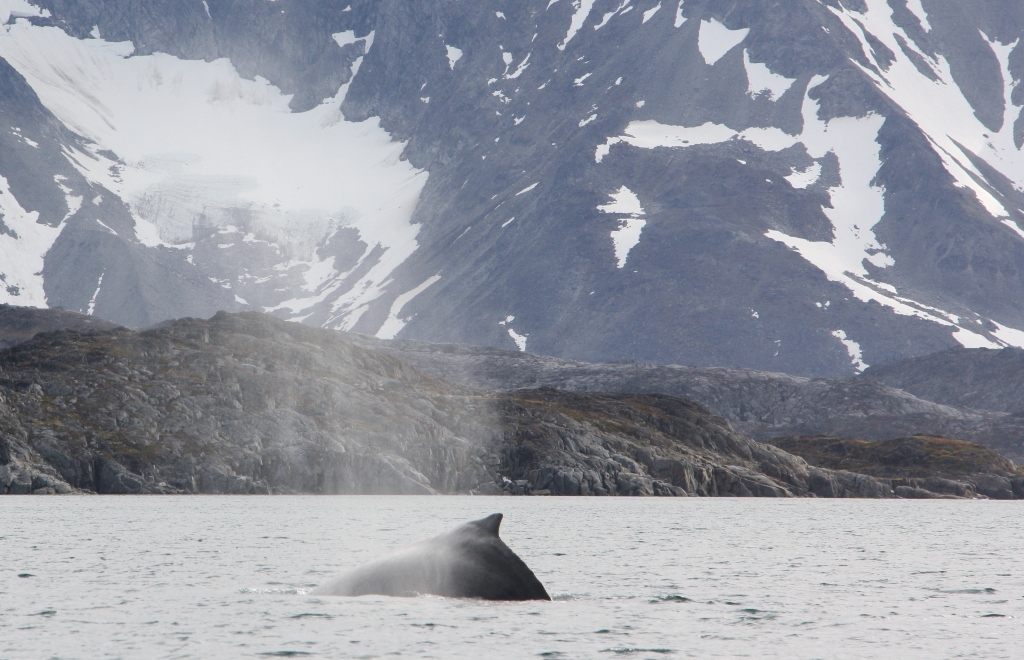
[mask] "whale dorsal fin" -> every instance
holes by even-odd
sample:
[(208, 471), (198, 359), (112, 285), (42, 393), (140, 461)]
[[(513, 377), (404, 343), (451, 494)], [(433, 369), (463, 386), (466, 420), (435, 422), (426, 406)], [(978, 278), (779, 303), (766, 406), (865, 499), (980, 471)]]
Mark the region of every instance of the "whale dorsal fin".
[(500, 525), (503, 518), (503, 513), (496, 513), (476, 521), (472, 523), (481, 529), (486, 533), (498, 537)]

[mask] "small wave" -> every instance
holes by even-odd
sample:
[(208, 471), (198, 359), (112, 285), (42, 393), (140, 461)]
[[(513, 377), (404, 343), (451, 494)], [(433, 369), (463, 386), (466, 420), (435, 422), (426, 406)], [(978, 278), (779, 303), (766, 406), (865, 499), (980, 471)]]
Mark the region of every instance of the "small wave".
[(949, 590), (936, 590), (941, 593), (952, 594), (989, 594), (996, 593), (996, 589), (989, 587), (987, 588), (969, 588)]
[(601, 653), (613, 653), (619, 655), (625, 655), (637, 653), (647, 653), (670, 654), (676, 652), (673, 649), (659, 648), (621, 647), (602, 649)]
[(312, 653), (303, 651), (285, 650), (280, 651), (273, 651), (263, 652), (256, 654), (259, 656), (285, 657), (308, 656), (313, 655)]
[(308, 593), (308, 591), (303, 589), (291, 588), (280, 589), (276, 588), (241, 588), (238, 593), (247, 594), (272, 595), (304, 595)]
[(317, 618), (322, 618), (333, 619), (334, 615), (323, 613), (301, 613), (287, 617), (290, 619)]
[(650, 603), (675, 602), (683, 603), (686, 602), (693, 602), (693, 600), (684, 596), (676, 594), (666, 594), (657, 596), (649, 600)]

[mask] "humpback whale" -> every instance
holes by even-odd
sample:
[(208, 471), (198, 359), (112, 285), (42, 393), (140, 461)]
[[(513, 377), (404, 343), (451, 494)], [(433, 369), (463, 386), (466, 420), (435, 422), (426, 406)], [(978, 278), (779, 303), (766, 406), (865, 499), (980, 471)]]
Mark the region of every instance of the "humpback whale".
[(550, 600), (548, 593), (530, 569), (499, 537), (499, 527), (504, 515), (497, 513), (482, 519), (466, 523), (442, 535), (420, 542), (368, 563), (313, 590), (313, 595), (355, 596), (373, 594), (395, 596), (430, 594), (448, 597), (494, 600)]

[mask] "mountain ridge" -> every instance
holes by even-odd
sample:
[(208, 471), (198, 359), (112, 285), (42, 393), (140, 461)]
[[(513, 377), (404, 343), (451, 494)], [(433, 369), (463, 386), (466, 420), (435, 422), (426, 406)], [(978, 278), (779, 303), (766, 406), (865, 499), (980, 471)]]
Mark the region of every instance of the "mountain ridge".
[(89, 491), (103, 493), (264, 493), (277, 492), (431, 494), (439, 493), (604, 495), (893, 496), (891, 487), (870, 477), (809, 467), (803, 460), (741, 436), (698, 404), (666, 395), (584, 394), (539, 389), (504, 394), (472, 390), (421, 374), (397, 358), (354, 345), (344, 335), (251, 313), (232, 315), (221, 312), (208, 321), (186, 318), (142, 333), (125, 329), (45, 332), (0, 353), (0, 485), (5, 493)]

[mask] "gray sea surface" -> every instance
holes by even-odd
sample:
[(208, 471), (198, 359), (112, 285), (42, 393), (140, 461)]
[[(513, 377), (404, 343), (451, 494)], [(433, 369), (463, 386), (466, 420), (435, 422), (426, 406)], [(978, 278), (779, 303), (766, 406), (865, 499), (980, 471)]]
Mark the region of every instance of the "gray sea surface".
[[(806, 658), (1020, 658), (1024, 652), (1024, 506), (1015, 502), (945, 501), (451, 497), (11, 496), (0, 499), (0, 658), (232, 658), (277, 657), (578, 658), (767, 657)], [(433, 597), (314, 597), (311, 588), (380, 554), (494, 512), (503, 512), (502, 539), (528, 563), (555, 599), (551, 602), (501, 603)]]

